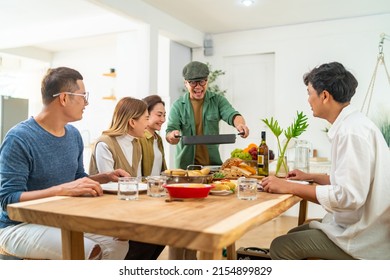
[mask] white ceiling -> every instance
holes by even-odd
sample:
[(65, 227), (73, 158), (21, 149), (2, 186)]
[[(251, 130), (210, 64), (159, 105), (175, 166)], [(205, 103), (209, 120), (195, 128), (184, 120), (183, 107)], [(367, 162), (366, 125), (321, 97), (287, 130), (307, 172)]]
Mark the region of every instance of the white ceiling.
[(240, 4), (241, 0), (142, 0), (148, 3), (178, 19), (206, 33), (223, 33), (227, 32), (278, 26), (336, 19), (347, 18), (386, 13), (390, 12), (390, 0), (254, 0), (255, 4), (250, 7), (246, 7)]
[[(115, 33), (135, 29), (138, 23), (122, 11), (116, 11), (110, 7), (110, 0), (6, 0), (0, 0), (0, 49), (34, 46), (51, 51), (56, 51), (106, 43)], [(253, 7), (244, 7), (239, 5), (239, 0), (128, 0), (133, 4), (138, 2), (145, 12), (137, 14), (140, 20), (143, 16), (147, 22), (148, 11), (145, 7), (145, 3), (158, 9), (196, 29), (206, 33), (221, 33), (303, 23), (390, 13), (390, 0), (384, 0), (256, 0)]]

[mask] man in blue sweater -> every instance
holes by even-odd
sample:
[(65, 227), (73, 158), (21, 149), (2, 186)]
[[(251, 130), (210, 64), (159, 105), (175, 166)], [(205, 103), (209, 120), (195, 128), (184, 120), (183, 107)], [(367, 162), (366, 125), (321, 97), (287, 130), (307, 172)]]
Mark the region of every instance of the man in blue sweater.
[[(86, 196), (97, 197), (103, 194), (100, 184), (115, 181), (121, 176), (130, 176), (127, 172), (121, 170), (90, 176), (85, 173), (83, 163), (83, 144), (81, 136), (78, 130), (68, 123), (82, 119), (83, 112), (88, 103), (88, 94), (85, 90), (82, 76), (78, 71), (64, 67), (50, 69), (42, 81), (41, 89), (43, 108), (39, 114), (20, 123), (10, 130), (6, 136), (0, 150), (0, 247), (9, 254), (22, 258), (43, 259), (62, 259), (61, 234), (60, 229), (40, 225), (17, 222), (9, 219), (7, 212), (7, 204), (55, 196)], [(128, 251), (128, 242), (111, 237), (85, 233), (84, 238), (86, 259), (123, 259)]]

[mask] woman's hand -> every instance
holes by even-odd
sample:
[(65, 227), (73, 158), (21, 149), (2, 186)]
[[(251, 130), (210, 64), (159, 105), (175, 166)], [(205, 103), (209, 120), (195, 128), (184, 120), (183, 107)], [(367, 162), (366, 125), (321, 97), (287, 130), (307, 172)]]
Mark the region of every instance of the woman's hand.
[(117, 169), (107, 174), (108, 182), (117, 182), (119, 177), (131, 177), (131, 175), (129, 173), (122, 169)]
[(110, 172), (100, 173), (94, 175), (90, 175), (89, 178), (102, 184), (112, 182), (117, 182), (119, 177), (131, 177), (131, 175), (129, 173), (122, 169), (117, 169), (115, 170)]

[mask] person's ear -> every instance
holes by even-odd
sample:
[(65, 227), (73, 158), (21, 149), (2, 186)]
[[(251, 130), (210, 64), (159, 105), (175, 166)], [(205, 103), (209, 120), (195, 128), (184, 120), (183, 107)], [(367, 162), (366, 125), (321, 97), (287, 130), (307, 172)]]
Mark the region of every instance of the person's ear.
[(129, 119), (128, 123), (129, 127), (133, 129), (135, 126), (135, 121), (132, 117), (131, 119)]
[(329, 102), (331, 97), (330, 93), (328, 91), (324, 90), (321, 99), (322, 97), (322, 102), (325, 103)]
[(67, 98), (68, 98), (67, 94), (60, 94), (58, 97), (59, 101), (62, 106), (65, 106), (67, 102)]

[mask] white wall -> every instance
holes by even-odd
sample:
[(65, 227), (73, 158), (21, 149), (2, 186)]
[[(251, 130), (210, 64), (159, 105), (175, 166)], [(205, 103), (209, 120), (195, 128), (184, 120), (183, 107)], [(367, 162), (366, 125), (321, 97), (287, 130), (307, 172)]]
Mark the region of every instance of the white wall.
[[(214, 44), (214, 56), (204, 58), (202, 49), (194, 49), (194, 60), (209, 61), (215, 69), (224, 69), (224, 62), (227, 57), (264, 53), (275, 53), (275, 89), (274, 98), (277, 105), (275, 116), (279, 121), (282, 127), (288, 126), (292, 121), (297, 110), (302, 111), (309, 116), (309, 129), (301, 136), (313, 142), (313, 147), (318, 150), (320, 156), (329, 157), (329, 145), (326, 135), (322, 131), (328, 123), (323, 120), (313, 118), (307, 99), (306, 88), (302, 81), (302, 75), (314, 67), (326, 62), (337, 61), (342, 63), (357, 77), (359, 84), (357, 92), (352, 102), (360, 108), (367, 90), (376, 62), (378, 51), (379, 35), (383, 33), (390, 34), (390, 14), (376, 16), (297, 25), (223, 34), (213, 36)], [(376, 94), (382, 94), (389, 91), (389, 84), (384, 82), (376, 85)], [(390, 42), (386, 41), (384, 48), (385, 55), (390, 56)], [(247, 118), (257, 116), (252, 112), (243, 112)], [(260, 127), (251, 127), (259, 136)], [(262, 87), (254, 81), (253, 87)], [(262, 102), (254, 98), (251, 102)]]
[[(328, 125), (326, 121), (313, 117), (307, 101), (306, 88), (302, 81), (303, 74), (323, 63), (334, 61), (339, 61), (354, 74), (359, 82), (357, 92), (351, 103), (360, 108), (369, 85), (374, 69), (378, 53), (378, 45), (381, 33), (390, 34), (390, 14), (383, 15), (289, 26), (223, 34), (213, 36), (214, 46), (214, 55), (205, 57), (202, 49), (194, 49), (193, 59), (210, 62), (213, 68), (224, 70), (226, 58), (234, 56), (242, 56), (256, 54), (275, 53), (275, 76), (274, 101), (276, 105), (274, 117), (278, 120), (282, 128), (287, 127), (292, 121), (297, 111), (303, 111), (309, 118), (309, 129), (300, 137), (311, 141), (314, 149), (318, 149), (318, 157), (330, 157), (330, 145), (325, 134), (322, 130)], [(383, 79), (375, 84), (374, 95), (386, 95), (390, 93), (388, 81)], [(323, 209), (317, 205), (309, 203), (309, 218), (322, 217), (324, 213)], [(242, 102), (251, 102), (259, 104), (259, 110), (264, 106), (272, 106), (272, 104), (261, 104), (262, 100), (257, 100), (255, 96), (250, 100), (242, 100)], [(385, 57), (390, 57), (390, 42), (385, 40), (384, 49)], [(256, 112), (242, 112), (246, 118), (260, 118)], [(297, 206), (286, 212), (286, 215), (295, 215), (299, 212)], [(251, 131), (259, 135), (261, 129), (260, 125), (256, 127), (250, 127)], [(253, 87), (262, 87), (257, 82), (253, 80)], [(379, 71), (385, 72), (382, 66)], [(223, 75), (221, 83), (226, 84), (223, 80)], [(276, 150), (276, 146), (270, 148)], [(237, 107), (239, 105), (235, 99)]]

